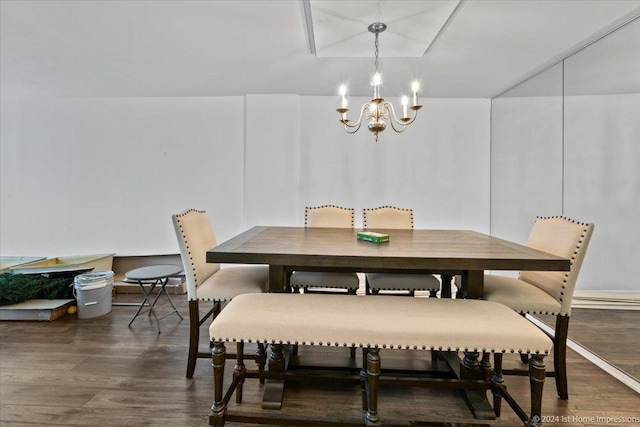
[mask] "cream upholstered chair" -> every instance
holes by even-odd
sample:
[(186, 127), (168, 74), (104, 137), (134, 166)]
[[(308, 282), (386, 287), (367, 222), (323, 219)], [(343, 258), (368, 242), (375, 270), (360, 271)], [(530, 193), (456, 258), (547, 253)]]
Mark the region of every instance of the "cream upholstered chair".
[[(435, 297), (437, 292), (440, 288), (440, 282), (433, 275), (427, 274), (393, 273), (366, 273), (366, 294), (377, 294), (381, 291), (402, 291), (407, 295), (414, 296), (416, 291), (430, 291), (430, 296)], [(363, 225), (365, 229), (414, 229), (413, 216), (413, 210), (400, 208), (391, 206), (382, 206), (377, 208), (373, 208), (363, 209)]]
[(571, 269), (567, 272), (539, 271), (521, 271), (518, 278), (484, 274), (484, 299), (501, 303), (523, 314), (551, 314), (556, 316), (555, 336), (551, 336), (554, 342), (554, 371), (548, 371), (549, 376), (555, 376), (557, 392), (561, 399), (568, 400), (568, 393), (566, 359), (566, 344), (572, 299), (577, 278), (594, 228), (593, 224), (576, 222), (561, 216), (537, 217), (526, 246), (559, 256), (571, 259)]
[[(298, 292), (300, 288), (305, 292), (314, 292), (335, 293), (345, 289), (347, 293), (355, 295), (359, 285), (359, 278), (355, 272), (326, 272), (294, 271), (291, 276), (290, 280), (290, 284), (294, 292)], [(305, 227), (344, 228), (354, 228), (355, 209), (341, 207), (333, 205), (325, 205), (314, 207), (305, 207)]]
[[(191, 378), (194, 372), (197, 358), (211, 358), (211, 352), (199, 352), (199, 328), (209, 318), (213, 316), (212, 321), (221, 309), (221, 303), (230, 300), (239, 294), (268, 292), (268, 266), (252, 266), (232, 267), (221, 269), (220, 264), (206, 263), (206, 251), (217, 245), (215, 237), (208, 218), (206, 212), (191, 209), (179, 214), (172, 215), (173, 223), (180, 249), (182, 261), (187, 283), (187, 294), (189, 305), (190, 333), (187, 370), (187, 378)], [(199, 301), (208, 301), (213, 303), (213, 307), (204, 316), (200, 317)]]

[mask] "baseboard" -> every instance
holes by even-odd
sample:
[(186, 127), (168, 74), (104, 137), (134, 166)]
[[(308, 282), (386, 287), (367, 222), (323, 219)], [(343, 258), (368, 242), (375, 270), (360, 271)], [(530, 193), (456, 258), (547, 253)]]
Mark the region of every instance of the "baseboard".
[(616, 310), (640, 310), (640, 294), (618, 292), (596, 291), (575, 291), (572, 302), (572, 307), (575, 308), (601, 309)]

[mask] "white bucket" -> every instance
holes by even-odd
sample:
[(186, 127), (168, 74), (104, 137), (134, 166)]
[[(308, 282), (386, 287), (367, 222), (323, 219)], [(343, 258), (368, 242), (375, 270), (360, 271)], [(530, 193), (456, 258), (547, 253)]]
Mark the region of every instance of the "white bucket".
[(112, 290), (114, 282), (114, 272), (107, 269), (79, 275), (74, 278), (74, 295), (76, 296), (78, 309), (78, 319), (86, 319), (101, 316), (110, 312), (112, 305)]

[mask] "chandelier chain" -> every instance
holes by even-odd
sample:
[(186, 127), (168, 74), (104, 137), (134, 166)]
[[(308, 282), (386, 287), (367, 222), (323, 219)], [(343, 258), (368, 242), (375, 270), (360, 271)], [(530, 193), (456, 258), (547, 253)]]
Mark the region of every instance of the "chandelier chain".
[(378, 72), (379, 60), (379, 42), (378, 40), (379, 32), (376, 31), (375, 36), (375, 70), (376, 74)]

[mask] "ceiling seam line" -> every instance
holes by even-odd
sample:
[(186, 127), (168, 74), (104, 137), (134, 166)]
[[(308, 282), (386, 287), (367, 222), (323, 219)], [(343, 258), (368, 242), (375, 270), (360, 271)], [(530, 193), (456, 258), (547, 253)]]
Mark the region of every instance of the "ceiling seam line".
[(560, 59), (555, 59), (550, 63), (537, 68), (517, 83), (511, 86), (507, 89), (490, 98), (497, 98), (504, 95), (511, 90), (533, 78), (574, 55), (618, 30), (634, 21), (640, 17), (640, 8), (636, 8), (632, 13), (632, 16), (623, 20), (623, 21), (604, 31), (604, 33), (598, 34), (587, 39), (576, 47), (560, 55)]
[(307, 40), (309, 48), (310, 53), (317, 57), (316, 51), (315, 40), (313, 26), (312, 15), (311, 11), (310, 0), (302, 0), (303, 11), (305, 20), (305, 26), (307, 34)]
[(424, 52), (422, 56), (425, 56), (429, 51), (435, 44), (437, 40), (438, 40), (448, 27), (452, 21), (454, 17), (458, 14), (463, 5), (468, 0), (460, 0), (456, 6), (447, 19), (429, 45)]

